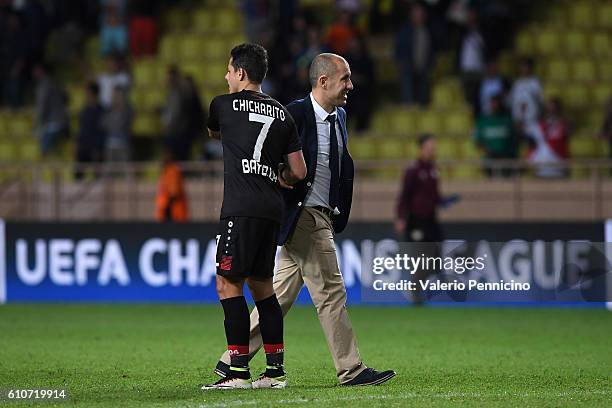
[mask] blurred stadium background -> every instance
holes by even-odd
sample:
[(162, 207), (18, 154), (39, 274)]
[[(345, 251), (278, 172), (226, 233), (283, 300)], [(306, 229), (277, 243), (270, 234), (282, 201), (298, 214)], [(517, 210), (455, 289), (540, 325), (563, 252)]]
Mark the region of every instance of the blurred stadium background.
[[(411, 21), (411, 1), (213, 1), (116, 1), (41, 1), (2, 1), (2, 103), (0, 117), (0, 213), (4, 218), (26, 220), (152, 220), (162, 149), (168, 144), (190, 168), (187, 186), (192, 220), (214, 220), (218, 215), (221, 191), (217, 162), (219, 147), (205, 138), (202, 123), (212, 96), (226, 92), (224, 74), (231, 46), (247, 40), (260, 42), (270, 50), (270, 73), (264, 89), (285, 104), (306, 93), (308, 60), (325, 49), (345, 54), (352, 64), (356, 89), (348, 103), (351, 130), (350, 150), (359, 163), (353, 219), (387, 221), (393, 218), (401, 171), (416, 155), (416, 135), (425, 132), (435, 133), (443, 190), (461, 193), (463, 201), (440, 215), (445, 220), (594, 220), (612, 216), (610, 167), (612, 71), (612, 5), (607, 1), (423, 1), (426, 23), (423, 69), (427, 74), (413, 74), (425, 90), (403, 91), (412, 73), (401, 68), (411, 58), (400, 44)], [(569, 169), (544, 179), (533, 154), (537, 144), (527, 133), (516, 134), (512, 151), (490, 165), (517, 168), (516, 177), (486, 177), (483, 167), (484, 152), (473, 139), (478, 119), (483, 117), (480, 96), (492, 92), (478, 88), (490, 65), (498, 67), (490, 85), (504, 96), (509, 115), (512, 111), (513, 86), (519, 78), (519, 64), (522, 57), (533, 57), (536, 77), (542, 88), (539, 112), (546, 121), (548, 99), (558, 97), (564, 108), (561, 117), (565, 131), (556, 156), (547, 159)], [(101, 105), (113, 113), (102, 131), (91, 131), (92, 122), (80, 123), (79, 115), (85, 107), (87, 85), (99, 83)], [(125, 91), (128, 107), (111, 108), (113, 89), (118, 85)], [(118, 149), (124, 153), (113, 154), (114, 138), (106, 136), (109, 126), (126, 130)], [(176, 67), (178, 83), (169, 83), (168, 68)], [(99, 170), (78, 172), (77, 166)], [(41, 63), (47, 78), (36, 69)], [(472, 34), (478, 39), (473, 49)]]
[[(423, 308), (361, 306), (360, 269), (367, 253), (399, 238), (392, 231), (403, 170), (417, 158), (417, 137), (425, 132), (435, 134), (442, 192), (460, 194), (461, 201), (439, 213), (446, 239), (490, 243), (496, 259), (504, 248), (520, 259), (515, 265), (499, 265), (499, 276), (510, 277), (527, 259), (529, 280), (541, 283), (554, 266), (571, 264), (591, 250), (584, 243), (612, 242), (612, 193), (612, 1), (600, 0), (175, 0), (0, 0), (0, 304), (0, 352), (0, 387), (69, 386), (77, 406), (220, 406), (253, 403), (261, 405), (443, 406), (461, 404), (496, 406), (610, 406), (611, 316), (601, 308), (612, 293), (612, 279), (599, 279), (583, 297), (563, 297), (562, 284), (576, 284), (575, 275), (549, 286), (565, 308)], [(311, 57), (322, 51), (339, 52), (350, 62), (356, 90), (348, 96), (350, 151), (357, 165), (352, 215), (348, 230), (337, 239), (339, 257), (360, 347), (367, 363), (377, 368), (390, 365), (400, 374), (386, 389), (337, 390), (330, 360), (312, 306), (298, 307), (287, 320), (288, 340), (306, 358), (289, 357), (298, 386), (284, 393), (202, 398), (194, 384), (206, 382), (223, 346), (221, 313), (214, 305), (68, 305), (64, 302), (125, 303), (214, 303), (214, 238), (223, 190), (220, 146), (205, 137), (204, 125), (210, 99), (228, 91), (224, 78), (230, 48), (246, 40), (261, 43), (269, 50), (270, 66), (264, 90), (285, 104), (308, 93), (307, 72)], [(171, 151), (182, 172), (188, 207), (187, 223), (159, 223), (160, 190), (175, 182), (164, 160)], [(479, 137), (493, 122), (493, 134), (502, 126), (503, 148), (496, 150)], [(504, 109), (491, 116), (489, 101), (500, 95)], [(534, 72), (526, 76), (521, 70), (526, 61), (533, 62)], [(543, 305), (540, 291), (527, 305)], [(610, 244), (597, 247), (611, 260)], [(527, 248), (513, 246), (517, 239), (528, 243)]]

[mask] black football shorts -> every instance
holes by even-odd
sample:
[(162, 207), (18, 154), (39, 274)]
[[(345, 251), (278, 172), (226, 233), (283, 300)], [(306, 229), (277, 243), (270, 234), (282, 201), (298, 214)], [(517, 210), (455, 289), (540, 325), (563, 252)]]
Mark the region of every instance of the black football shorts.
[(229, 278), (244, 278), (267, 279), (273, 276), (280, 224), (271, 220), (261, 218), (234, 216), (222, 218), (220, 222), (220, 227), (217, 237), (217, 247), (216, 258), (217, 274)]

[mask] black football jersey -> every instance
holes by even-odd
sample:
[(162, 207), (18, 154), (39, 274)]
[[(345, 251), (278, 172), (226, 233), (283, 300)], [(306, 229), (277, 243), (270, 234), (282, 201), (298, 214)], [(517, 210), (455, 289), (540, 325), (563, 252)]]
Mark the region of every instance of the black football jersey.
[(208, 128), (213, 131), (220, 131), (223, 148), (224, 166), (224, 193), (221, 217), (238, 216), (265, 218), (280, 222), (282, 216), (283, 206), (278, 179), (278, 165), (284, 160), (283, 156), (301, 149), (297, 131), (293, 118), (281, 104), (266, 94), (248, 90), (215, 97), (210, 104)]

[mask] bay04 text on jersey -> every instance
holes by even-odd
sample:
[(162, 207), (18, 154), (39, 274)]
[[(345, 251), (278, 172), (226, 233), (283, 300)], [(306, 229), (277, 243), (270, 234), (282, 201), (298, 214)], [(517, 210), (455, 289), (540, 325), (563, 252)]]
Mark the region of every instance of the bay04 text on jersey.
[(286, 114), (281, 108), (268, 103), (251, 100), (239, 99), (235, 99), (232, 103), (233, 110), (238, 112), (240, 111), (260, 114), (285, 121)]
[(267, 177), (273, 182), (276, 183), (278, 179), (276, 172), (269, 166), (262, 164), (256, 160), (252, 159), (242, 159), (242, 170), (244, 174), (254, 174), (262, 176)]

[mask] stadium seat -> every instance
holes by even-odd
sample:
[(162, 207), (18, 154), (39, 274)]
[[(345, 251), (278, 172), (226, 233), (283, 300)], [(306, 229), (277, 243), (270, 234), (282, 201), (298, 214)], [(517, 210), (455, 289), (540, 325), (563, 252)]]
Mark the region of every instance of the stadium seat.
[(612, 29), (612, 3), (608, 2), (603, 3), (598, 5), (597, 10), (598, 22), (600, 27), (604, 29)]
[(558, 53), (561, 49), (561, 46), (559, 32), (551, 30), (545, 30), (547, 31), (536, 32), (535, 37), (538, 52), (545, 55), (550, 55)]
[(609, 84), (612, 80), (612, 59), (608, 59), (610, 60), (602, 60), (598, 61), (598, 63), (599, 79)]
[(601, 82), (597, 85), (592, 87), (591, 92), (591, 98), (594, 103), (602, 110), (604, 105), (612, 96), (612, 83), (608, 82), (609, 83), (601, 83)]
[(378, 158), (383, 160), (400, 159), (405, 159), (410, 157), (410, 151), (411, 139), (403, 138), (404, 139), (396, 138), (383, 138), (378, 141)]
[(20, 142), (19, 149), (19, 158), (21, 161), (32, 162), (38, 161), (40, 158), (40, 148), (39, 143), (33, 138), (30, 140)]
[(463, 138), (460, 142), (460, 158), (467, 160), (476, 160), (482, 158), (482, 153), (471, 138)]
[(595, 80), (597, 76), (595, 65), (592, 60), (588, 59), (582, 59), (574, 62), (573, 67), (573, 76), (574, 80), (580, 81), (591, 82)]
[(433, 91), (432, 105), (437, 108), (442, 109), (450, 109), (456, 104), (456, 100), (454, 90), (450, 87), (444, 84), (436, 84)]
[(586, 1), (576, 1), (571, 3), (571, 7), (570, 14), (571, 24), (576, 27), (590, 28), (596, 20), (593, 3)]
[[(411, 110), (398, 110), (400, 111), (393, 112), (390, 117), (390, 133), (397, 135), (416, 135), (418, 132), (418, 128), (417, 113)], [(375, 128), (376, 132), (380, 129)]]
[(570, 157), (575, 158), (593, 158), (596, 154), (596, 139), (593, 137), (582, 136), (578, 136), (570, 139)]
[(438, 137), (436, 140), (436, 157), (441, 160), (456, 160), (460, 159), (460, 152), (457, 143), (454, 138), (444, 137)]
[(440, 135), (444, 134), (445, 130), (443, 119), (446, 114), (433, 111), (426, 111), (419, 117), (419, 133), (431, 133), (435, 135)]
[(564, 83), (562, 82), (546, 82), (543, 87), (544, 89), (544, 94), (546, 98), (555, 97), (555, 96), (559, 96), (561, 95), (563, 91)]
[(202, 80), (211, 86), (219, 88), (220, 87), (225, 86), (226, 82), (224, 78), (227, 71), (227, 61), (222, 62), (208, 63), (201, 66), (204, 73)]
[(570, 67), (568, 62), (564, 59), (557, 59), (551, 60), (548, 64), (548, 66), (546, 78), (553, 81), (564, 82), (570, 80)]
[(203, 43), (203, 47), (205, 54), (206, 58), (217, 59), (221, 58), (228, 59), (229, 53), (231, 49), (227, 42), (221, 38), (217, 37), (207, 37), (202, 39)]
[(196, 60), (201, 60), (205, 58), (204, 37), (199, 35), (192, 34), (190, 35), (182, 36), (180, 39), (180, 55), (183, 60), (193, 61)]
[(377, 139), (371, 138), (366, 138), (352, 137), (349, 142), (349, 150), (353, 158), (357, 160), (371, 160), (376, 159), (378, 155), (377, 150)]
[(136, 62), (133, 67), (133, 74), (134, 84), (137, 86), (155, 86), (160, 82), (158, 76), (158, 69), (155, 60), (149, 59), (141, 59)]
[(135, 135), (140, 136), (151, 136), (159, 134), (161, 130), (158, 117), (154, 115), (139, 113), (141, 114), (136, 115), (133, 126), (133, 131)]
[(518, 53), (525, 55), (530, 55), (536, 52), (534, 39), (531, 31), (527, 30), (523, 30), (518, 33), (515, 42), (515, 47)]
[(590, 102), (588, 93), (588, 89), (582, 85), (569, 85), (563, 89), (563, 100), (566, 105), (571, 108), (575, 108), (582, 109), (586, 107)]
[(180, 8), (172, 8), (164, 14), (162, 19), (166, 30), (184, 30), (187, 28), (191, 27), (191, 11)]
[(152, 111), (162, 107), (166, 103), (166, 99), (167, 93), (164, 87), (150, 87), (152, 88), (145, 89), (142, 102), (143, 103), (142, 107), (146, 110)]
[(0, 162), (9, 162), (14, 161), (18, 158), (17, 151), (17, 142), (12, 140), (0, 140)]
[(199, 9), (193, 16), (193, 28), (198, 32), (209, 32), (213, 26), (214, 22), (214, 15), (207, 9)]
[(612, 45), (609, 37), (610, 37), (608, 33), (602, 32), (597, 32), (592, 35), (590, 41), (591, 45), (591, 49), (594, 55), (601, 56), (608, 56), (612, 54)]
[(17, 114), (19, 115), (14, 115), (8, 123), (8, 132), (10, 136), (14, 138), (29, 137), (33, 137), (33, 121), (32, 117), (26, 114)]
[(231, 32), (242, 26), (239, 15), (235, 11), (231, 9), (220, 9), (215, 15), (215, 32), (226, 33)]
[(159, 47), (159, 55), (162, 60), (166, 63), (175, 63), (179, 59), (180, 46), (181, 43), (179, 35), (164, 35), (161, 39)]
[(588, 41), (587, 36), (584, 31), (577, 30), (573, 30), (567, 32), (564, 37), (563, 50), (568, 53), (574, 55), (583, 55), (589, 52)]
[(446, 118), (446, 130), (447, 134), (454, 136), (463, 137), (468, 137), (472, 134), (474, 125), (469, 111), (459, 111), (448, 114)]
[(196, 83), (196, 84), (200, 84), (204, 83), (207, 79), (205, 69), (204, 71), (205, 63), (191, 62), (190, 63), (186, 63), (181, 66), (182, 70), (185, 75), (189, 75), (193, 77)]
[(67, 89), (68, 95), (68, 108), (69, 112), (74, 114), (79, 113), (85, 104), (85, 99), (86, 99), (84, 86), (77, 87), (72, 87)]
[(454, 179), (465, 180), (475, 180), (483, 177), (483, 175), (481, 167), (475, 163), (466, 164), (468, 163), (461, 163), (451, 167), (450, 177)]

